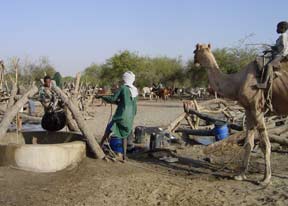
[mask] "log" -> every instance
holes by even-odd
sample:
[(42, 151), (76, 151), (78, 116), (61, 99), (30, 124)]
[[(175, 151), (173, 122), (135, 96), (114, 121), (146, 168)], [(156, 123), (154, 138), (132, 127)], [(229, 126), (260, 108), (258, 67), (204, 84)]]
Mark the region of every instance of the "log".
[[(77, 106), (77, 108), (79, 108), (78, 105), (77, 97), (79, 93), (79, 88), (81, 76), (81, 73), (77, 73), (76, 76), (75, 87), (71, 94), (71, 99), (73, 104)], [(70, 110), (66, 109), (65, 110), (65, 111), (67, 119), (67, 125), (70, 131), (80, 131), (80, 130), (72, 115)]]
[(186, 110), (187, 113), (195, 115), (204, 120), (211, 123), (215, 124), (216, 122), (225, 123), (226, 123), (226, 121), (212, 117), (206, 114), (203, 114), (193, 109), (188, 109), (190, 110)]
[[(198, 116), (197, 116), (194, 126), (197, 130), (198, 129), (200, 122), (200, 120)], [(197, 102), (194, 98), (193, 102), (195, 106), (195, 109), (199, 112), (201, 112), (200, 107), (199, 107)]]
[(179, 125), (182, 120), (186, 117), (186, 113), (185, 112), (181, 114), (174, 120), (168, 125), (166, 130), (169, 132), (171, 132), (175, 130)]
[(221, 141), (219, 141), (209, 145), (203, 149), (204, 154), (210, 154), (216, 151), (226, 145), (232, 144), (236, 144), (242, 141), (246, 138), (246, 131), (241, 131), (236, 133), (232, 135), (231, 135), (225, 139)]
[(22, 121), (29, 121), (37, 123), (35, 122), (40, 123), (41, 123), (42, 118), (40, 117), (32, 116), (22, 113), (20, 113), (20, 117), (24, 120)]
[(288, 139), (284, 137), (279, 136), (272, 134), (270, 134), (268, 135), (271, 142), (274, 143), (278, 143), (278, 144), (287, 146), (288, 144)]
[(0, 87), (2, 90), (4, 79), (5, 66), (3, 61), (1, 59), (0, 62)]
[(219, 103), (221, 103), (226, 106), (228, 105), (228, 101), (227, 101), (223, 99), (217, 98), (219, 99), (214, 99), (208, 100), (204, 102), (201, 103), (201, 106), (205, 106), (214, 104)]
[(25, 94), (23, 95), (21, 99), (16, 102), (12, 107), (8, 108), (4, 115), (4, 116), (0, 124), (0, 141), (4, 138), (10, 124), (13, 120), (17, 114), (20, 109), (28, 102), (28, 98), (34, 95), (38, 92), (38, 89), (34, 84), (31, 89)]
[(186, 115), (185, 118), (188, 123), (188, 125), (189, 125), (191, 129), (195, 129), (195, 127), (192, 122), (191, 117), (188, 115)]
[(77, 97), (79, 92), (80, 84), (81, 74), (79, 71), (76, 75), (75, 89), (74, 90), (73, 95), (77, 100)]
[(8, 97), (2, 97), (0, 98), (0, 102), (2, 102), (6, 101), (10, 99), (10, 97), (6, 96)]
[(214, 136), (214, 134), (212, 130), (208, 130), (192, 129), (179, 128), (174, 132), (185, 133), (186, 135), (190, 135), (205, 136)]
[[(17, 89), (18, 77), (18, 67), (19, 59), (13, 59), (13, 63), (15, 71), (15, 81), (13, 80), (11, 76), (9, 76), (12, 83), (12, 88), (10, 97), (7, 105), (7, 109), (13, 106), (15, 102), (15, 96), (16, 98), (18, 87)], [(18, 116), (17, 119), (18, 121)]]
[(275, 126), (272, 128), (267, 129), (267, 130), (269, 134), (273, 134), (280, 135), (286, 132), (287, 132), (288, 128), (288, 126), (286, 125), (281, 126), (275, 127)]
[(65, 107), (64, 110), (66, 115), (67, 121), (67, 125), (69, 130), (72, 131), (76, 132), (80, 131), (77, 125), (77, 124), (73, 118), (73, 117), (70, 110), (69, 109)]
[[(244, 140), (246, 137), (246, 133), (245, 131), (241, 131), (236, 133), (221, 141), (213, 143), (214, 144), (209, 145), (205, 148), (203, 150), (204, 154), (208, 155), (222, 148), (224, 147), (222, 146), (229, 146), (229, 144), (237, 144)], [(277, 144), (288, 146), (288, 139), (284, 137), (278, 136), (273, 134), (269, 134), (269, 138), (272, 144), (273, 143), (279, 143)], [(254, 142), (255, 141), (259, 141), (259, 138), (256, 134)]]
[(7, 105), (7, 109), (8, 109), (14, 105), (15, 101), (15, 99), (14, 99), (17, 93), (17, 86), (16, 82), (13, 82), (13, 84), (10, 97), (9, 96), (9, 100)]
[(240, 131), (244, 130), (243, 129), (243, 127), (235, 124), (230, 123), (226, 123), (228, 122), (226, 121), (212, 117), (206, 114), (203, 114), (196, 111), (192, 109), (187, 110), (185, 111), (190, 114), (194, 114), (200, 118), (204, 120), (214, 124), (216, 123), (220, 123), (227, 124), (229, 128)]
[(88, 142), (96, 156), (96, 158), (104, 159), (105, 155), (103, 151), (97, 142), (95, 138), (90, 130), (85, 123), (85, 121), (78, 108), (78, 107), (73, 104), (72, 100), (70, 100), (66, 94), (58, 87), (57, 86), (53, 86), (52, 88), (67, 106), (73, 115), (73, 116), (76, 121), (79, 128), (82, 133), (88, 140)]
[(223, 109), (213, 110), (205, 109), (201, 109), (201, 112), (205, 113), (214, 114), (224, 113), (222, 112), (228, 108), (221, 108)]

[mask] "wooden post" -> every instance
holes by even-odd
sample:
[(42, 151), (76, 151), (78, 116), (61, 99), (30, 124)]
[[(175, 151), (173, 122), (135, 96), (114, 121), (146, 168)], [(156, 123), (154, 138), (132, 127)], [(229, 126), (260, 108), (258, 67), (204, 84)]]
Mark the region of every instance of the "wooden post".
[(4, 76), (5, 68), (4, 63), (0, 58), (0, 90), (4, 89), (2, 88), (3, 86), (4, 80)]
[(191, 118), (187, 113), (185, 117), (185, 118), (187, 122), (191, 129), (195, 129), (195, 127), (192, 122)]
[(20, 109), (28, 102), (28, 98), (33, 96), (34, 95), (38, 92), (38, 89), (34, 84), (31, 89), (18, 100), (12, 107), (8, 108), (4, 115), (4, 116), (0, 124), (0, 142), (2, 138), (3, 139), (7, 131), (10, 124), (13, 120), (17, 114)]
[(177, 129), (177, 128), (182, 120), (186, 117), (186, 113), (185, 112), (181, 114), (174, 120), (169, 124), (166, 131), (171, 132), (172, 132)]
[[(197, 101), (194, 99), (193, 101), (196, 111), (201, 112), (200, 110), (200, 106), (199, 108)], [(198, 129), (200, 121), (199, 117), (198, 116), (196, 117), (195, 126), (194, 124), (195, 129)]]
[(84, 136), (87, 138), (90, 145), (97, 158), (103, 159), (105, 156), (104, 152), (103, 151), (97, 142), (95, 138), (90, 130), (85, 123), (85, 121), (78, 108), (78, 107), (73, 104), (72, 100), (70, 100), (66, 94), (59, 88), (55, 86), (51, 88), (59, 95), (62, 100), (67, 106), (73, 115), (77, 123), (79, 128)]
[(17, 85), (17, 83), (12, 81), (12, 78), (11, 81), (13, 84), (11, 92), (7, 106), (7, 110), (8, 109), (14, 105), (15, 101), (15, 99), (14, 99), (17, 93), (17, 88), (18, 90)]
[[(71, 115), (71, 111), (67, 108), (65, 108), (65, 110), (67, 121), (67, 125), (69, 130), (72, 131), (80, 131), (77, 124), (74, 119), (72, 113)], [(73, 91), (71, 93), (71, 99), (73, 104), (78, 106), (77, 97), (79, 92), (79, 88), (81, 76), (81, 73), (77, 73), (76, 76), (75, 86)]]
[(65, 106), (64, 110), (66, 115), (67, 121), (67, 125), (69, 130), (72, 131), (76, 132), (80, 131), (77, 125), (77, 124), (73, 118), (73, 117), (70, 110)]
[(74, 91), (72, 95), (72, 96), (76, 97), (75, 98), (77, 102), (77, 98), (79, 91), (80, 85), (81, 73), (78, 72), (76, 75), (76, 78)]

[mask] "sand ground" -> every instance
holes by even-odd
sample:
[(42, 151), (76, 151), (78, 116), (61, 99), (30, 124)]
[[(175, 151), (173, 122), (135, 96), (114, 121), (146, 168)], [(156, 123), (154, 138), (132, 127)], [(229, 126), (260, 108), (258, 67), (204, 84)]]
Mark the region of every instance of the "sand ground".
[[(288, 205), (288, 174), (287, 153), (272, 153), (272, 163), (273, 173), (272, 184), (265, 189), (254, 183), (262, 177), (264, 164), (261, 152), (254, 153), (251, 160), (248, 177), (249, 181), (239, 182), (232, 179), (233, 171), (204, 161), (204, 156), (202, 152), (203, 146), (180, 146), (176, 151), (180, 161), (176, 163), (165, 163), (157, 158), (142, 154), (131, 156), (127, 163), (115, 163), (87, 158), (76, 168), (55, 173), (43, 174), (27, 172), (7, 167), (0, 167), (0, 205), (38, 206), (51, 205), (89, 205), (174, 205)], [(141, 101), (139, 105), (138, 113), (134, 125), (159, 126), (165, 126), (183, 111), (180, 101), (151, 103)], [(99, 138), (102, 135), (110, 114), (110, 105), (90, 108), (95, 112), (95, 117), (86, 122)]]

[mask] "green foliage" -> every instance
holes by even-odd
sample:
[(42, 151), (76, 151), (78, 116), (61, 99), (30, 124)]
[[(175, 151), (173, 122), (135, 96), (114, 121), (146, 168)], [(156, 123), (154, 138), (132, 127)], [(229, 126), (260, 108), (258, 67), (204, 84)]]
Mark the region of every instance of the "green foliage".
[[(124, 72), (129, 70), (134, 72), (136, 76), (136, 85), (140, 88), (146, 86), (150, 86), (154, 83), (162, 82), (165, 86), (172, 87), (193, 87), (206, 86), (208, 82), (207, 73), (205, 68), (197, 67), (194, 65), (193, 60), (189, 60), (185, 65), (180, 58), (154, 57), (140, 56), (136, 53), (125, 50), (116, 54), (107, 60), (105, 64), (101, 65), (93, 64), (83, 71), (82, 81), (96, 85), (105, 86), (119, 83)], [(225, 73), (233, 73), (238, 71), (254, 59), (257, 53), (256, 50), (245, 47), (237, 46), (239, 47), (216, 49), (213, 52), (220, 67)]]
[(206, 69), (202, 67), (196, 67), (194, 64), (193, 60), (189, 60), (187, 64), (187, 71), (185, 76), (188, 80), (189, 78), (190, 85), (186, 83), (185, 87), (186, 86), (199, 87), (204, 87), (208, 85), (208, 78)]
[[(247, 65), (252, 61), (254, 60), (257, 55), (257, 49), (253, 48), (244, 47), (240, 45), (240, 46), (228, 48), (229, 47), (222, 48), (218, 48), (213, 50), (213, 53), (218, 64), (221, 70), (225, 73), (231, 74), (239, 71)], [(199, 67), (195, 67), (193, 62), (191, 59), (187, 64), (187, 71), (188, 69), (187, 76), (191, 81), (191, 86), (195, 87), (200, 86), (207, 86), (208, 82), (208, 77), (205, 68)]]
[(106, 61), (106, 62), (102, 67), (101, 79), (101, 83), (106, 83), (110, 85), (114, 84), (120, 81), (123, 73), (126, 71), (131, 71), (135, 73), (137, 73), (143, 65), (143, 58), (138, 57), (138, 55), (134, 53), (130, 52), (126, 50), (115, 55)]
[[(42, 78), (46, 75), (48, 75), (52, 78), (56, 71), (49, 62), (48, 58), (44, 57), (41, 57), (39, 61), (35, 63), (30, 63), (27, 67), (22, 70), (25, 75), (22, 75), (26, 81), (34, 81), (39, 82), (41, 78)], [(26, 76), (26, 78), (28, 77), (30, 79), (25, 79)]]
[[(194, 66), (193, 60), (189, 60), (186, 64), (179, 58), (171, 58), (163, 56), (157, 57), (140, 56), (139, 54), (125, 50), (116, 54), (110, 58), (103, 64), (92, 64), (83, 71), (81, 79), (82, 83), (98, 86), (111, 86), (121, 82), (123, 73), (129, 70), (134, 72), (136, 76), (136, 86), (140, 88), (147, 86), (152, 86), (152, 83), (157, 83), (161, 82), (164, 86), (171, 87), (193, 87), (206, 86), (208, 82), (207, 73), (205, 68), (197, 67)], [(213, 52), (221, 70), (226, 73), (233, 73), (238, 71), (250, 62), (255, 59), (257, 53), (257, 49), (244, 47), (240, 45), (240, 46), (229, 48), (222, 48), (214, 49)], [(29, 84), (33, 81), (39, 82), (40, 79), (46, 74), (52, 77), (56, 71), (47, 58), (43, 57), (35, 63), (26, 63), (19, 66), (19, 81), (23, 84)], [(74, 77), (67, 76), (62, 79), (63, 83), (74, 81)], [(13, 77), (13, 65), (8, 72)]]
[(56, 72), (53, 77), (53, 79), (56, 83), (57, 86), (61, 88), (63, 87), (63, 80), (62, 75), (58, 72)]
[(151, 58), (151, 68), (149, 68), (150, 72), (152, 79), (153, 82), (160, 82), (164, 83), (165, 86), (171, 86), (169, 87), (175, 86), (176, 83), (181, 81), (183, 74), (184, 67), (180, 58), (175, 58), (161, 57)]
[(66, 76), (62, 78), (62, 80), (63, 84), (73, 82), (74, 81), (74, 77), (70, 76)]
[(238, 47), (229, 48), (215, 49), (213, 53), (219, 66), (221, 70), (227, 73), (234, 73), (240, 70), (246, 65), (250, 63), (250, 62), (254, 60), (257, 54), (257, 50), (253, 48), (243, 47)]
[(127, 51), (123, 51), (115, 55), (109, 59), (107, 61), (102, 67), (102, 71), (100, 77), (100, 81), (102, 85), (104, 84), (109, 85), (114, 84), (120, 81), (123, 73), (128, 70), (134, 72), (136, 76), (136, 83), (138, 87), (151, 86), (153, 82), (157, 83), (161, 81), (168, 86), (172, 86), (178, 80), (177, 76), (181, 74), (182, 75), (183, 66), (180, 59), (176, 59), (165, 57), (155, 57), (157, 58), (145, 57), (139, 56), (138, 54)]
[(91, 64), (90, 66), (86, 68), (82, 74), (81, 79), (84, 83), (89, 84), (95, 86), (99, 84), (100, 83), (102, 68), (100, 65), (95, 64)]
[[(24, 85), (28, 85), (32, 83), (35, 80), (36, 84), (40, 84), (40, 79), (45, 77), (43, 76), (48, 75), (52, 78), (56, 71), (53, 66), (49, 63), (49, 61), (47, 57), (41, 57), (39, 60), (33, 63), (31, 62), (19, 62), (17, 68), (18, 66), (18, 80), (20, 84)], [(15, 57), (9, 60), (7, 64), (7, 68), (6, 75), (9, 75), (13, 77), (15, 76), (15, 65), (11, 62), (15, 61)]]

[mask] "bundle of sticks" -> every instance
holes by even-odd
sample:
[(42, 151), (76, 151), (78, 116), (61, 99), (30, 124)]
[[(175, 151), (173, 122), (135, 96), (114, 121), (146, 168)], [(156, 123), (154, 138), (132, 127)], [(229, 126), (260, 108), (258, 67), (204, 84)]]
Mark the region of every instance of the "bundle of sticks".
[[(230, 136), (224, 140), (215, 143), (208, 146), (204, 151), (211, 152), (215, 149), (221, 145), (226, 144), (243, 144), (244, 140), (246, 136), (245, 127), (246, 121), (244, 109), (235, 102), (222, 99), (215, 99), (204, 101), (198, 103), (196, 100), (183, 102), (184, 112), (181, 118), (185, 118), (188, 122), (189, 128), (180, 126), (179, 127), (180, 123), (178, 123), (177, 128), (172, 131), (184, 133), (186, 135), (192, 135), (199, 134), (199, 131), (203, 131), (203, 135), (207, 134), (204, 130), (212, 129), (215, 123), (219, 123), (227, 124), (230, 131)], [(266, 124), (268, 131), (269, 137), (271, 142), (279, 144), (283, 146), (288, 146), (288, 125), (286, 124), (287, 120), (287, 116), (266, 116)], [(257, 144), (258, 138), (256, 133), (255, 140)]]

